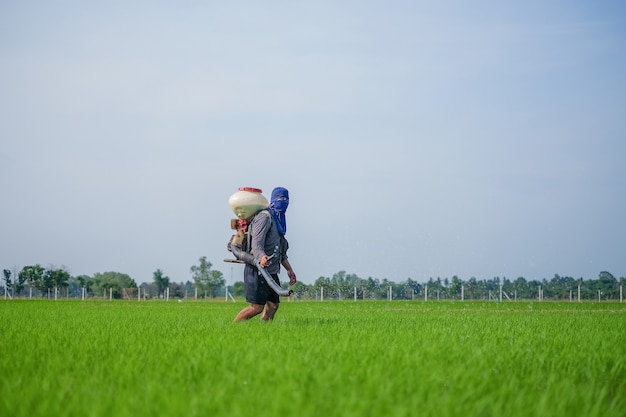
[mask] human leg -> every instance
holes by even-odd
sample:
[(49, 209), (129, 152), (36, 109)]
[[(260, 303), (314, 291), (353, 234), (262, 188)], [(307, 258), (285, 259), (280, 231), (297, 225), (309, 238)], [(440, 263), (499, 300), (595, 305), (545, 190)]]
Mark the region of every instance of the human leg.
[(250, 304), (250, 305), (242, 309), (237, 315), (233, 321), (238, 322), (248, 320), (254, 317), (262, 312), (264, 307), (263, 305), (255, 304)]
[(279, 306), (279, 304), (271, 301), (267, 301), (265, 308), (263, 312), (262, 319), (264, 321), (269, 321), (273, 320), (275, 314)]
[(244, 281), (246, 300), (250, 305), (242, 309), (237, 315), (234, 320), (236, 322), (248, 320), (261, 313), (262, 313), (267, 299), (267, 286), (261, 277), (259, 277), (258, 270), (253, 266), (246, 264), (244, 268)]
[[(265, 305), (265, 308), (263, 313), (262, 320), (269, 321), (273, 320), (276, 313), (278, 309), (280, 301), (280, 297), (268, 286), (268, 290), (267, 301)], [(278, 274), (271, 274), (272, 277), (276, 283), (280, 285)]]

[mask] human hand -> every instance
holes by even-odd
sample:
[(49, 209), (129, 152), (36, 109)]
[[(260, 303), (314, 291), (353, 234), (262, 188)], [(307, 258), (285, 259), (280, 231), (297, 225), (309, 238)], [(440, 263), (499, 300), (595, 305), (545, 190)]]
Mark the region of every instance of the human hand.
[(265, 268), (269, 262), (268, 260), (268, 256), (266, 255), (265, 255), (260, 259), (260, 263), (261, 267)]
[(294, 285), (297, 281), (296, 275), (294, 271), (292, 270), (288, 270), (287, 272), (290, 279), (289, 283), (290, 285)]

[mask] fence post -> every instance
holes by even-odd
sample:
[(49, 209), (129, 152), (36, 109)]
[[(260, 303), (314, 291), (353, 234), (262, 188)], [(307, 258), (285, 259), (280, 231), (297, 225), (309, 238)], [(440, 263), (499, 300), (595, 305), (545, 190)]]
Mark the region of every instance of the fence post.
[(425, 285), (425, 301), (428, 301), (428, 287), (429, 286)]

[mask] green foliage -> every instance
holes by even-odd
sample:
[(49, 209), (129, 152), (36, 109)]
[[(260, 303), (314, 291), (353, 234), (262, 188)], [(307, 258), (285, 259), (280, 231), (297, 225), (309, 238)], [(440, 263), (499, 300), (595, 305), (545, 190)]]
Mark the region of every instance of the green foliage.
[[(609, 271), (601, 271), (597, 279), (563, 277), (556, 274), (550, 279), (530, 280), (520, 277), (513, 280), (502, 277), (478, 280), (475, 276), (465, 280), (455, 275), (450, 278), (430, 278), (426, 283), (420, 283), (410, 278), (400, 282), (369, 277), (365, 279), (342, 270), (329, 277), (319, 276), (311, 286), (300, 282), (293, 289), (300, 299), (308, 300), (320, 299), (323, 288), (324, 299), (344, 300), (356, 297), (361, 300), (383, 300), (388, 298), (390, 287), (393, 300), (424, 299), (427, 287), (429, 299), (446, 300), (487, 300), (499, 298), (501, 287), (504, 296), (519, 300), (538, 300), (540, 295), (543, 300), (565, 300), (574, 299), (589, 300), (611, 301), (620, 299), (626, 286), (626, 277), (615, 278)], [(84, 275), (73, 277), (64, 269), (44, 268), (38, 265), (24, 267), (11, 282), (11, 270), (4, 269), (5, 289), (14, 289), (14, 294), (19, 298), (26, 285), (37, 290), (32, 295), (45, 297), (51, 288), (66, 288), (69, 297), (81, 297), (83, 288), (87, 288), (87, 295), (108, 298), (108, 290), (112, 289), (114, 297), (120, 298), (122, 288), (136, 288), (136, 282), (126, 274), (115, 272), (98, 273), (91, 277)], [(153, 283), (142, 283), (142, 296), (149, 298), (161, 296), (166, 288), (170, 289), (170, 297), (185, 298), (196, 291), (199, 297), (213, 297), (224, 294), (225, 280), (222, 272), (212, 269), (212, 265), (204, 255), (199, 260), (199, 264), (190, 267), (193, 282), (170, 283), (170, 279), (159, 268), (154, 272)], [(244, 297), (243, 282), (234, 282), (232, 290), (235, 297)], [(286, 286), (286, 277), (281, 279)]]
[(5, 283), (5, 289), (10, 292), (12, 288), (13, 284), (11, 277), (12, 273), (12, 271), (8, 269), (4, 269), (3, 272), (4, 279)]
[(26, 266), (21, 270), (19, 274), (19, 278), (20, 282), (26, 282), (30, 286), (36, 288), (42, 292), (42, 295), (46, 289), (51, 287), (49, 282), (44, 281), (45, 269), (38, 264), (33, 266)]
[(211, 297), (214, 297), (218, 289), (224, 287), (225, 281), (222, 272), (211, 269), (212, 265), (204, 255), (199, 260), (199, 265), (194, 265), (189, 268), (194, 282), (194, 286), (202, 296), (205, 294)]
[(57, 269), (53, 268), (45, 269), (41, 265), (37, 264), (33, 266), (26, 266), (19, 272), (17, 281), (15, 284), (16, 295), (19, 296), (25, 285), (28, 284), (29, 286), (38, 290), (43, 297), (49, 289), (56, 288), (60, 289), (68, 287), (71, 276), (65, 268)]
[(242, 281), (238, 281), (233, 284), (233, 295), (236, 297), (245, 297), (245, 287), (243, 282)]
[(153, 279), (155, 284), (157, 288), (158, 296), (162, 295), (164, 290), (169, 286), (169, 281), (170, 281), (169, 277), (163, 275), (163, 272), (159, 269), (157, 269), (153, 274)]
[(593, 303), (381, 302), (282, 302), (275, 322), (264, 323), (256, 319), (243, 323), (231, 323), (243, 303), (186, 302), (182, 303), (20, 300), (0, 302), (0, 344), (4, 349), (0, 361), (0, 415), (16, 417), (62, 415), (116, 416), (120, 417), (145, 415), (238, 417), (262, 414), (310, 416), (517, 416), (622, 417), (626, 407), (626, 303)]
[(18, 297), (19, 296), (23, 290), (27, 281), (27, 275), (20, 272), (15, 283), (15, 293)]
[(598, 280), (586, 280), (556, 275), (550, 280), (536, 280), (528, 281), (522, 276), (512, 281), (503, 276), (482, 280), (472, 277), (465, 281), (455, 275), (450, 279), (438, 277), (435, 279), (431, 277), (426, 283), (421, 284), (409, 278), (398, 283), (384, 279), (371, 278), (363, 279), (354, 274), (347, 274), (342, 270), (330, 277), (319, 276), (312, 285), (299, 286), (297, 292), (300, 297), (306, 299), (319, 299), (322, 287), (325, 299), (353, 299), (355, 287), (358, 299), (387, 299), (390, 286), (394, 300), (401, 299), (411, 300), (415, 298), (425, 298), (426, 288), (430, 299), (453, 300), (487, 300), (499, 297), (500, 285), (505, 294), (512, 298), (529, 300), (538, 299), (540, 289), (544, 300), (569, 300), (570, 296), (577, 299), (579, 284), (582, 300), (597, 300), (608, 301), (620, 299), (620, 287), (626, 287), (626, 278), (622, 277), (618, 280), (607, 271), (600, 272)]
[(136, 288), (137, 286), (134, 280), (129, 275), (117, 272), (106, 272), (102, 273), (96, 273), (91, 280), (92, 282), (91, 288), (95, 294), (102, 294), (107, 297), (110, 290), (114, 298), (122, 298), (122, 288)]
[(93, 285), (93, 281), (92, 281), (91, 277), (90, 277), (86, 275), (82, 275), (75, 277), (77, 284), (80, 288), (87, 288), (89, 291)]
[(52, 287), (60, 288), (64, 288), (69, 285), (70, 273), (63, 269), (47, 269), (44, 273), (44, 281), (51, 286), (47, 288), (54, 288)]

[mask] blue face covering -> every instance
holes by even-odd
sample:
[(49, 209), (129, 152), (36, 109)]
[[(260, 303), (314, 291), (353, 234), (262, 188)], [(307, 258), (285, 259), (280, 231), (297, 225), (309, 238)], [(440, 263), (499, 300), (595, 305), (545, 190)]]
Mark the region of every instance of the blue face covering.
[(289, 204), (289, 198), (288, 189), (281, 187), (277, 187), (272, 191), (271, 198), (270, 207), (270, 211), (277, 226), (279, 233), (283, 235), (285, 234), (287, 229), (286, 224), (286, 220), (285, 213)]

